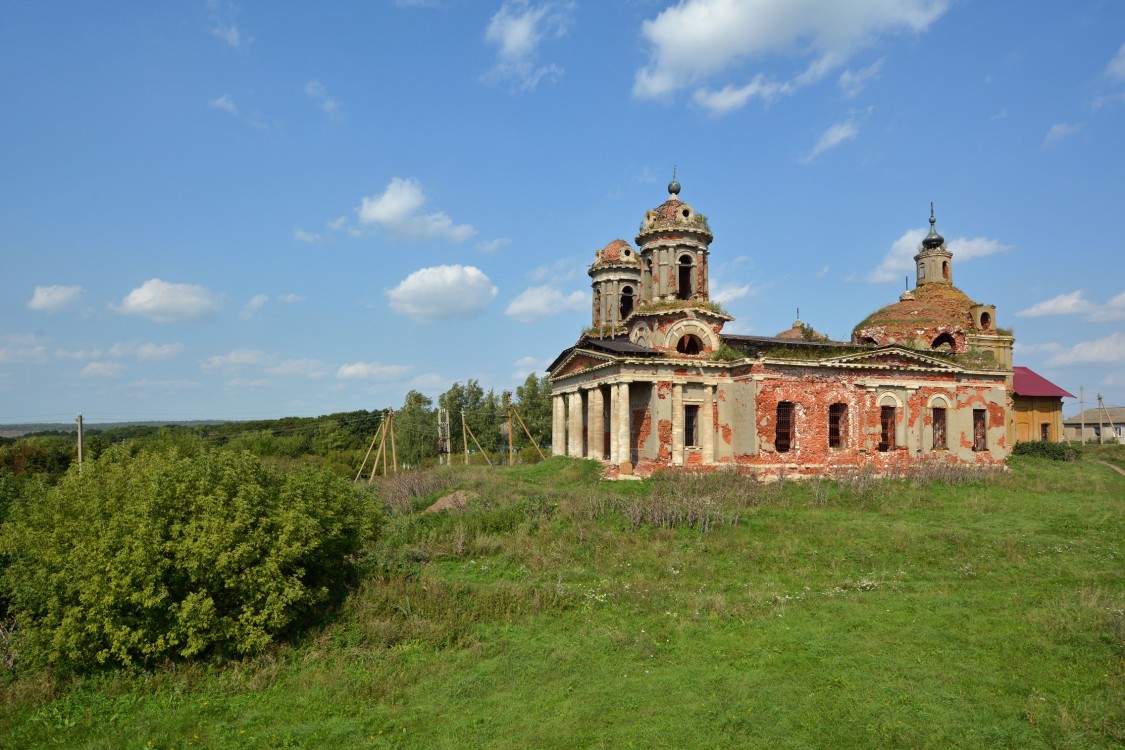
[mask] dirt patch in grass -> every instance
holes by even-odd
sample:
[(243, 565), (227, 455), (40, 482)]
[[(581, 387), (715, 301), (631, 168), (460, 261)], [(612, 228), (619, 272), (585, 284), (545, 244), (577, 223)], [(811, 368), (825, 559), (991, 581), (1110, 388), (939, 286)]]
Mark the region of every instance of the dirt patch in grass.
[(454, 510), (459, 511), (467, 507), (468, 503), (473, 497), (471, 494), (463, 490), (458, 490), (440, 498), (424, 510), (429, 513), (445, 510)]

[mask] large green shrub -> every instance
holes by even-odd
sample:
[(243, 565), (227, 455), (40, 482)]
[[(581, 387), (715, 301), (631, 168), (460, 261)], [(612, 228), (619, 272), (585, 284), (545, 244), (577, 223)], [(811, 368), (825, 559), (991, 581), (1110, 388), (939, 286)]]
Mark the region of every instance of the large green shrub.
[(32, 664), (51, 664), (66, 669), (84, 669), (104, 664), (137, 665), (216, 654), (234, 656), (256, 653), (328, 602), (347, 584), (355, 554), (380, 517), (372, 502), (346, 482), (324, 470), (281, 471), (265, 466), (251, 454), (172, 444), (157, 451), (134, 451), (125, 445), (113, 447), (79, 473), (72, 469), (57, 485), (27, 492), (12, 505), (8, 522), (0, 533), (0, 549), (10, 557), (3, 581), (16, 617), (20, 659)]
[(1017, 442), (1012, 450), (1013, 455), (1022, 455), (1039, 457), (1062, 461), (1074, 461), (1081, 455), (1079, 449), (1069, 444), (1065, 443), (1042, 441), (1029, 441), (1027, 442)]

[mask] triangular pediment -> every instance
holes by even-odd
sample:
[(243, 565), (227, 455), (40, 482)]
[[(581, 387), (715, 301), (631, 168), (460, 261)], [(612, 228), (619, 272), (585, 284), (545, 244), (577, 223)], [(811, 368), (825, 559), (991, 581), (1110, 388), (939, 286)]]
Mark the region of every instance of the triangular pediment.
[(575, 348), (562, 358), (551, 371), (551, 378), (556, 379), (613, 362), (617, 359), (610, 355)]
[(852, 353), (818, 360), (822, 364), (853, 368), (902, 369), (922, 369), (930, 371), (959, 372), (963, 369), (948, 360), (898, 346), (887, 346), (875, 350)]

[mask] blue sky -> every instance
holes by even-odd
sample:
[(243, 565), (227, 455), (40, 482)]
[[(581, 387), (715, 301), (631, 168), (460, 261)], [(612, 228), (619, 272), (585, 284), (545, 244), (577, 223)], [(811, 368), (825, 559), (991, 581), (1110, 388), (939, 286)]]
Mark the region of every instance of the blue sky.
[(1115, 1), (1000, 3), (977, 0), (712, 0), (589, 2), (518, 0), (383, 0), (329, 4), (244, 2), (0, 2), (0, 422), (152, 419), (263, 418), (399, 406), (410, 388), (433, 396), (470, 377), (500, 391), (541, 370), (589, 324), (589, 266), (597, 249), (620, 237), (632, 243), (644, 212), (662, 202), (675, 164), (684, 199), (712, 222), (711, 291), (737, 319), (727, 331), (771, 336), (801, 319), (836, 339), (901, 293), (934, 201), (938, 225), (954, 253), (954, 282), (976, 301), (997, 305), (997, 325), (1016, 329), (1016, 360), (1074, 393), (1125, 405), (1125, 4)]

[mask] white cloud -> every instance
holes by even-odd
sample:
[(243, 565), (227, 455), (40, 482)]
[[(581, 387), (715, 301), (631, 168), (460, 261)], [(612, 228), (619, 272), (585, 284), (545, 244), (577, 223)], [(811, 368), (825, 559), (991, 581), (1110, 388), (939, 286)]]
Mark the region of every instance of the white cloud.
[(546, 360), (530, 356), (526, 356), (521, 358), (514, 363), (515, 368), (513, 372), (512, 379), (519, 382), (526, 380), (527, 376), (533, 373), (537, 375), (545, 371), (551, 360)]
[(277, 297), (276, 301), (283, 303), (289, 304), (301, 302), (306, 300), (306, 298), (295, 294), (290, 293)]
[(340, 379), (357, 379), (387, 381), (397, 380), (409, 373), (412, 368), (406, 365), (387, 365), (376, 362), (359, 362), (341, 365), (335, 375)]
[(233, 114), (237, 114), (238, 110), (237, 106), (230, 94), (225, 94), (209, 101), (208, 105), (212, 108), (218, 109)]
[(262, 294), (257, 294), (248, 301), (240, 313), (240, 317), (247, 320), (252, 318), (269, 300), (268, 295)]
[(348, 223), (348, 216), (340, 216), (325, 223), (330, 230), (339, 231), (345, 229)]
[(238, 50), (247, 48), (253, 41), (253, 37), (243, 35), (235, 22), (235, 16), (238, 10), (233, 4), (220, 2), (220, 0), (208, 0), (207, 6), (213, 25), (210, 30), (212, 34), (226, 43), (228, 47)]
[(547, 318), (554, 317), (564, 312), (587, 309), (590, 303), (588, 295), (581, 292), (563, 293), (553, 286), (547, 285), (528, 288), (511, 301), (505, 310), (505, 314), (521, 322), (528, 323)]
[(808, 164), (823, 152), (833, 149), (845, 142), (857, 137), (859, 130), (858, 125), (851, 120), (834, 124), (822, 133), (813, 147), (810, 153), (800, 158), (801, 163)]
[(1019, 317), (1038, 317), (1052, 315), (1085, 314), (1088, 321), (1101, 323), (1125, 320), (1125, 291), (1111, 298), (1105, 305), (1098, 305), (1085, 298), (1083, 290), (1077, 290), (1068, 294), (1060, 294), (1053, 298), (1038, 303), (1016, 313)]
[(319, 80), (313, 79), (308, 82), (305, 87), (305, 93), (318, 107), (325, 114), (331, 118), (338, 120), (342, 118), (342, 105), (338, 100), (330, 96), (324, 86)]
[(323, 238), (320, 234), (308, 232), (298, 229), (294, 231), (293, 236), (295, 240), (311, 244), (319, 243)]
[(824, 278), (829, 273), (830, 267), (826, 264), (820, 271), (816, 273), (816, 278)]
[(46, 312), (58, 312), (64, 310), (80, 298), (82, 291), (82, 286), (73, 286), (53, 285), (51, 286), (39, 286), (35, 287), (32, 298), (27, 305), (29, 309)]
[(217, 370), (225, 372), (233, 372), (246, 367), (261, 366), (268, 365), (271, 359), (264, 351), (240, 348), (223, 355), (215, 355), (201, 363), (201, 368), (205, 370)]
[(704, 88), (697, 89), (693, 95), (694, 102), (708, 111), (715, 117), (742, 107), (753, 98), (759, 98), (768, 103), (780, 95), (792, 93), (795, 88), (790, 84), (767, 80), (763, 75), (759, 74), (746, 85), (739, 87), (728, 85), (717, 91)]
[(169, 283), (154, 277), (131, 291), (115, 309), (121, 313), (141, 316), (157, 322), (175, 322), (196, 319), (221, 309), (221, 301), (219, 296), (200, 285)]
[(845, 98), (850, 99), (855, 97), (865, 89), (868, 83), (879, 76), (884, 62), (884, 58), (880, 58), (872, 64), (856, 71), (846, 70), (839, 77), (838, 84)]
[(1022, 343), (1017, 339), (1013, 345), (1013, 351), (1016, 356), (1028, 356), (1038, 354), (1057, 354), (1065, 348), (1062, 345), (1054, 342), (1036, 343)]
[(419, 182), (411, 178), (405, 179), (394, 177), (382, 194), (362, 198), (357, 214), (362, 224), (380, 226), (399, 236), (411, 239), (445, 238), (455, 242), (463, 242), (477, 231), (469, 224), (455, 225), (450, 217), (442, 212), (418, 214), (426, 199)]
[[(652, 48), (649, 63), (637, 72), (632, 93), (638, 98), (662, 98), (701, 83), (736, 66), (773, 55), (782, 55), (806, 61), (803, 71), (794, 73), (791, 80), (778, 85), (794, 87), (811, 84), (846, 63), (856, 52), (873, 44), (884, 34), (924, 32), (946, 10), (948, 0), (900, 0), (896, 2), (871, 2), (867, 0), (835, 0), (829, 4), (819, 0), (683, 0), (642, 24), (642, 35)], [(726, 104), (736, 106), (737, 97), (727, 96)]]
[[(874, 283), (896, 282), (902, 280), (904, 275), (909, 276), (915, 272), (913, 257), (919, 251), (922, 239), (927, 235), (929, 229), (909, 229), (897, 240), (896, 240), (877, 268), (868, 274), (867, 280)], [(1011, 250), (1012, 246), (991, 239), (979, 238), (958, 238), (947, 240), (946, 246), (953, 255), (953, 261), (966, 261), (992, 254)]]
[(100, 349), (95, 348), (91, 350), (86, 350), (68, 351), (60, 349), (55, 351), (55, 357), (62, 359), (83, 360), (100, 358), (102, 354)]
[(572, 2), (553, 2), (533, 4), (525, 0), (505, 0), (502, 6), (491, 18), (485, 32), (485, 41), (497, 47), (497, 59), (493, 68), (481, 77), (483, 81), (492, 83), (509, 82), (519, 91), (533, 91), (542, 79), (555, 80), (562, 74), (563, 70), (554, 64), (538, 65), (538, 51), (544, 35), (551, 34), (557, 37), (564, 36), (570, 23), (574, 7)]
[(1106, 69), (1106, 75), (1117, 80), (1125, 80), (1125, 44), (1123, 44), (1111, 60)]
[(1045, 147), (1053, 145), (1077, 133), (1080, 129), (1081, 125), (1066, 123), (1057, 123), (1052, 125), (1045, 137), (1042, 145)]
[(1068, 294), (1062, 294), (1048, 300), (1042, 301), (1016, 313), (1020, 317), (1038, 317), (1052, 315), (1060, 315), (1086, 313), (1094, 310), (1095, 306), (1085, 298), (1082, 290), (1077, 290)]
[(458, 265), (444, 265), (420, 269), (412, 273), (394, 288), (386, 292), (392, 309), (422, 323), (455, 318), (471, 318), (483, 313), (492, 299), (497, 295), (498, 290), (484, 273), (475, 267)]
[(1049, 361), (1049, 365), (1108, 364), (1113, 364), (1125, 362), (1125, 334), (1119, 333), (1114, 333), (1106, 337), (1092, 341), (1081, 342), (1053, 356)]
[(267, 372), (273, 375), (306, 377), (312, 379), (317, 379), (325, 377), (327, 373), (327, 365), (319, 359), (289, 359), (268, 367)]
[(498, 238), (479, 242), (475, 245), (476, 250), (482, 253), (491, 254), (504, 247), (508, 246), (511, 242), (511, 238)]
[(126, 367), (124, 364), (117, 362), (94, 361), (87, 364), (83, 369), (82, 374), (87, 376), (106, 377), (115, 377), (120, 375), (125, 371)]
[(18, 363), (41, 364), (46, 363), (48, 358), (46, 347), (42, 345), (22, 346), (17, 345), (13, 346), (0, 346), (0, 363)]
[(752, 290), (750, 285), (728, 284), (724, 284), (716, 287), (711, 293), (710, 297), (720, 304), (726, 304), (746, 297), (750, 295)]
[(541, 265), (532, 270), (529, 276), (532, 281), (540, 282), (550, 280), (556, 282), (566, 281), (578, 277), (581, 264), (572, 258), (561, 258), (548, 265)]
[(144, 343), (136, 346), (135, 353), (137, 358), (143, 360), (160, 360), (174, 358), (183, 352), (184, 346), (180, 343), (176, 343), (159, 345), (154, 343)]
[(1094, 322), (1113, 322), (1121, 320), (1125, 320), (1125, 291), (1110, 299), (1107, 304), (1092, 312), (1088, 319)]

